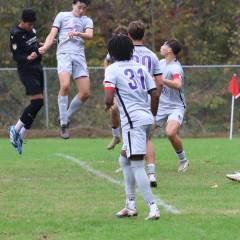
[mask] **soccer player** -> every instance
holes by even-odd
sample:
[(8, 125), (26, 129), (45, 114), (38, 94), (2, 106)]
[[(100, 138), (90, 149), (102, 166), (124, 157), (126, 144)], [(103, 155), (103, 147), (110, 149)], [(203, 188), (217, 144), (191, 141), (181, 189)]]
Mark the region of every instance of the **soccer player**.
[[(141, 194), (148, 205), (150, 210), (146, 220), (158, 219), (160, 217), (160, 213), (152, 193), (147, 175), (144, 168), (144, 158), (146, 151), (147, 140), (154, 120), (153, 116), (156, 116), (159, 98), (154, 80), (152, 78), (144, 66), (132, 60), (131, 61), (134, 47), (132, 42), (127, 36), (119, 35), (120, 36), (115, 36), (108, 42), (108, 51), (111, 57), (115, 58), (115, 62), (105, 69), (105, 76), (104, 80), (105, 84), (105, 97), (106, 109), (110, 109), (113, 104), (114, 99), (114, 95), (116, 95), (120, 113), (122, 131), (123, 147), (119, 160), (124, 175), (126, 198), (126, 204), (124, 208), (115, 215), (118, 217), (124, 217), (137, 216), (138, 213), (136, 209), (135, 200), (135, 190), (137, 185)], [(148, 100), (148, 94), (151, 94), (151, 110)]]
[(39, 45), (36, 35), (36, 31), (33, 27), (35, 23), (36, 19), (36, 13), (31, 9), (24, 9), (22, 12), (21, 22), (19, 24), (12, 28), (10, 36), (10, 48), (14, 59), (17, 63), (17, 67), (19, 76), (21, 81), (24, 86), (26, 91), (26, 95), (30, 96), (30, 103), (24, 110), (20, 118), (17, 123), (9, 128), (10, 141), (19, 154), (22, 154), (22, 145), (26, 132), (26, 130), (30, 129), (38, 112), (39, 112), (43, 105), (43, 72), (41, 64), (41, 60), (42, 58), (38, 51)]
[(231, 180), (235, 181), (240, 182), (240, 171), (236, 172), (235, 172), (231, 174), (227, 174), (226, 177)]
[[(154, 79), (157, 85), (160, 86), (161, 81), (162, 71), (158, 58), (155, 53), (151, 51), (151, 50), (144, 46), (144, 41), (145, 27), (143, 22), (141, 21), (131, 21), (133, 22), (129, 23), (128, 29), (128, 33), (131, 40), (132, 40), (134, 45), (133, 60), (145, 66), (150, 74)], [(153, 145), (151, 140), (150, 139), (148, 140), (146, 160), (147, 164), (147, 171), (150, 182), (151, 187), (157, 187), (156, 172), (156, 166), (155, 168), (156, 162), (155, 158), (156, 159)]]
[[(58, 35), (57, 59), (58, 67), (58, 73), (60, 84), (60, 89), (58, 97), (58, 102), (61, 128), (60, 134), (62, 138), (67, 139), (69, 138), (69, 134), (68, 127), (71, 116), (80, 109), (80, 106), (89, 98), (90, 90), (90, 82), (88, 70), (85, 55), (84, 44), (84, 40), (93, 39), (93, 20), (85, 15), (91, 0), (72, 0), (72, 12), (62, 12), (58, 13), (55, 19), (50, 33), (47, 37), (44, 45), (38, 50), (42, 55), (49, 49), (54, 42), (55, 37)], [(71, 74), (76, 83), (79, 92), (72, 100), (68, 108), (68, 97), (70, 90), (70, 82)]]
[[(110, 150), (114, 149), (116, 145), (120, 143), (120, 131), (119, 126), (120, 128), (120, 123), (118, 107), (116, 101), (115, 99), (113, 105), (109, 111), (112, 125), (112, 135), (113, 137), (110, 143), (108, 144), (107, 149)], [(118, 35), (128, 35), (128, 31), (126, 26), (120, 25), (113, 31), (113, 36)], [(114, 61), (108, 53), (104, 61), (104, 68), (105, 68), (114, 62)]]
[(178, 131), (181, 126), (183, 122), (186, 105), (184, 98), (184, 73), (181, 65), (178, 59), (178, 55), (181, 50), (181, 45), (177, 40), (173, 39), (164, 43), (161, 47), (160, 52), (164, 59), (160, 61), (163, 70), (163, 74), (162, 81), (163, 87), (159, 103), (158, 112), (156, 118), (156, 124), (158, 127), (162, 127), (166, 124), (165, 132), (173, 147), (176, 152), (177, 156), (179, 160), (178, 172), (186, 172), (189, 166), (189, 162), (186, 157), (180, 137), (178, 135)]

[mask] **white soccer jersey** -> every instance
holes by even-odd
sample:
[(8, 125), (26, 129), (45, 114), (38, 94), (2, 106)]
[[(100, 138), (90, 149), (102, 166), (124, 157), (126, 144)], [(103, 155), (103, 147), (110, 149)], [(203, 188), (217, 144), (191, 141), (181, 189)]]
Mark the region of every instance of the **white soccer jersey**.
[(54, 21), (53, 26), (59, 29), (59, 36), (58, 43), (57, 54), (63, 53), (74, 54), (83, 54), (84, 50), (84, 41), (85, 40), (80, 37), (75, 37), (71, 39), (69, 38), (68, 33), (72, 31), (79, 32), (85, 32), (88, 28), (92, 29), (93, 27), (93, 23), (92, 19), (86, 16), (79, 16), (81, 17), (76, 16), (71, 12), (59, 12)]
[(181, 65), (179, 61), (175, 60), (169, 63), (167, 63), (165, 59), (161, 60), (160, 59), (160, 64), (163, 71), (163, 78), (169, 80), (174, 80), (174, 78), (179, 77), (180, 77), (182, 81), (182, 85), (181, 89), (174, 89), (164, 85), (162, 91), (160, 98), (158, 111), (159, 109), (159, 112), (161, 108), (176, 108), (181, 107), (186, 108), (185, 100), (184, 95), (184, 73)]
[(158, 58), (155, 53), (146, 47), (142, 45), (135, 45), (134, 48), (133, 57), (132, 59), (137, 62), (145, 66), (150, 74), (151, 76), (155, 76), (163, 74), (162, 73), (162, 71)]
[(153, 118), (148, 101), (148, 92), (151, 90), (156, 88), (155, 82), (146, 69), (143, 65), (131, 60), (129, 61), (118, 61), (107, 67), (105, 73), (105, 89), (112, 88), (116, 89), (116, 95), (118, 103), (120, 113), (121, 123), (122, 127), (127, 127), (131, 128), (144, 125), (153, 124)]

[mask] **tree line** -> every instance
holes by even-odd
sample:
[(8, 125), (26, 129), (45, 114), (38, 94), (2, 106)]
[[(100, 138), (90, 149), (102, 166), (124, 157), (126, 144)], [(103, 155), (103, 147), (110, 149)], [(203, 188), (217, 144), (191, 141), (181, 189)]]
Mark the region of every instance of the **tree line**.
[[(114, 28), (119, 24), (127, 25), (130, 21), (140, 19), (146, 24), (146, 34), (145, 41), (146, 45), (158, 53), (161, 44), (167, 39), (172, 38), (176, 38), (183, 44), (183, 50), (181, 56), (181, 62), (184, 64), (237, 64), (239, 59), (240, 51), (240, 0), (176, 0), (117, 0), (113, 1), (107, 0), (102, 1), (96, 0), (92, 2), (87, 14), (93, 19), (95, 27), (95, 36), (93, 40), (86, 43), (86, 51), (89, 65), (100, 65), (106, 54), (106, 45)], [(0, 67), (7, 67), (14, 66), (9, 50), (9, 32), (12, 26), (18, 23), (23, 8), (30, 7), (36, 10), (38, 19), (36, 25), (39, 39), (43, 41), (47, 35), (50, 29), (55, 16), (60, 11), (66, 11), (71, 10), (71, 0), (24, 0), (20, 1), (14, 0), (8, 1), (0, 0), (0, 14), (1, 26), (0, 31), (1, 35), (0, 42)], [(44, 66), (56, 66), (54, 49), (45, 56), (44, 61)]]

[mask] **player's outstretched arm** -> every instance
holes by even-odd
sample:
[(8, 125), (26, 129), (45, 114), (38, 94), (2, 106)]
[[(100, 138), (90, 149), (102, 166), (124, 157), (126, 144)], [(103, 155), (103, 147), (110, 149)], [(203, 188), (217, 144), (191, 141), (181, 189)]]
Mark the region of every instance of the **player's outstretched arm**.
[(55, 42), (56, 37), (58, 33), (58, 28), (54, 27), (52, 27), (51, 31), (47, 37), (45, 41), (43, 46), (39, 48), (39, 52), (40, 54), (44, 54)]
[(158, 115), (157, 114), (159, 102), (159, 93), (158, 89), (155, 88), (155, 89), (150, 90), (149, 93), (151, 97), (151, 111), (153, 115), (154, 116)]

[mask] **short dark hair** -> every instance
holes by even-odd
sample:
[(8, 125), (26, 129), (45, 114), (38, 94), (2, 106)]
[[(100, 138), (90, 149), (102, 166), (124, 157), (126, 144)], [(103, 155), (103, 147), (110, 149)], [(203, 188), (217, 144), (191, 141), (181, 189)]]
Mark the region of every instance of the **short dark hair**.
[(108, 43), (108, 51), (111, 57), (116, 61), (122, 61), (129, 60), (132, 58), (134, 47), (132, 41), (127, 36), (123, 35), (115, 35), (117, 36), (113, 36)]
[(29, 8), (28, 9), (24, 9), (22, 12), (22, 16), (21, 17), (23, 22), (35, 22), (36, 20), (36, 12), (33, 10)]
[(72, 3), (75, 4), (78, 2), (86, 4), (88, 7), (91, 3), (91, 1), (89, 0), (73, 0)]
[(144, 36), (145, 31), (145, 27), (143, 22), (140, 20), (136, 21), (133, 21), (129, 23), (128, 28), (128, 32), (130, 36), (133, 40), (142, 40)]
[(175, 39), (171, 39), (171, 40), (166, 41), (166, 43), (172, 50), (172, 52), (175, 53), (173, 54), (177, 56), (181, 50), (182, 49), (181, 45), (179, 41)]
[(128, 31), (127, 27), (123, 25), (120, 25), (116, 27), (113, 31), (113, 36), (116, 35), (126, 35), (127, 36), (128, 35)]

